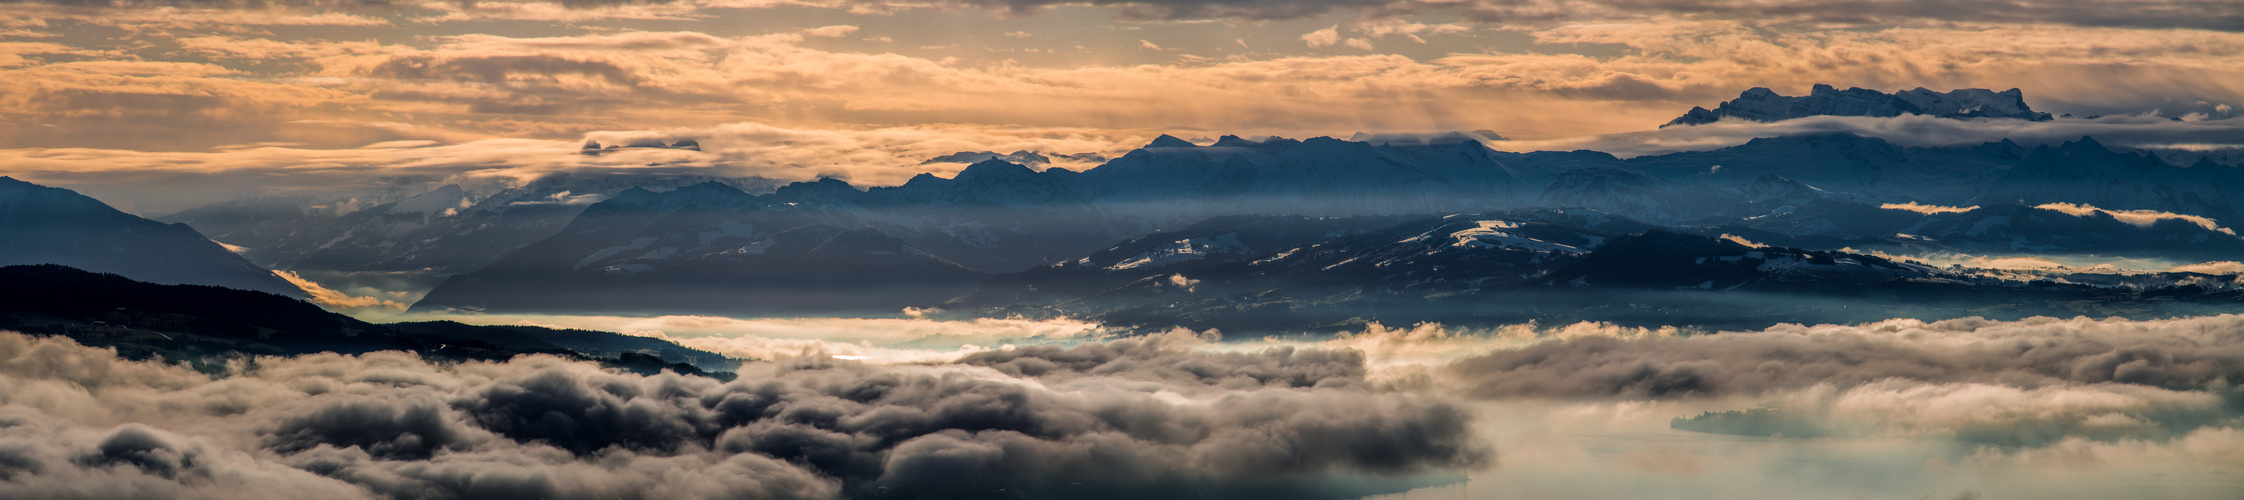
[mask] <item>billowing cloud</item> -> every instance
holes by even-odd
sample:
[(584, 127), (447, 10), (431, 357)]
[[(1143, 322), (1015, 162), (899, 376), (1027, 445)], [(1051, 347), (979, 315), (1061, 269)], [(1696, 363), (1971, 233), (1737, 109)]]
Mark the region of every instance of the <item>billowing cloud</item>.
[(591, 364), (534, 355), (503, 363), (434, 364), (402, 353), (259, 358), (220, 378), (156, 362), (136, 362), (65, 340), (6, 333), (0, 341), (0, 487), (35, 496), (161, 496), (195, 498), (426, 498), (526, 496), (553, 498), (831, 498), (879, 493), (921, 498), (962, 497), (997, 489), (1082, 498), (1124, 498), (1195, 493), (1231, 498), (1293, 497), (1360, 477), (1406, 477), (1481, 466), (1490, 458), (1471, 429), (1470, 412), (1424, 397), (1276, 382), (1206, 392), (1212, 378), (1167, 369), (1116, 367), (1096, 373), (1073, 373), (1058, 385), (970, 365), (887, 367), (809, 358), (748, 365), (733, 383), (670, 374), (644, 376), (605, 371)]
[(1443, 368), (1463, 383), (1460, 392), (1480, 397), (1698, 397), (1745, 395), (1824, 384), (1847, 387), (1893, 379), (1948, 383), (1981, 383), (2028, 387), (2069, 384), (2121, 383), (2178, 390), (2226, 391), (2230, 380), (2244, 376), (2244, 316), (2227, 315), (2150, 321), (2036, 318), (2007, 323), (1971, 318), (1933, 322), (1899, 319), (1861, 325), (1778, 326), (1764, 331), (1636, 339), (1593, 337), (1544, 343), (1457, 361)]
[[(2233, 383), (2244, 371), (2244, 317), (2229, 315), (2147, 321), (2040, 318), (2004, 322), (1971, 318), (1934, 322), (1900, 319), (1857, 325), (1781, 325), (1760, 331), (1655, 335), (1577, 325), (1581, 334), (1561, 338), (1555, 330), (1516, 329), (1486, 338), (1511, 337), (1488, 347), (1409, 378), (1380, 377), (1400, 386), (1488, 401), (1491, 413), (1542, 419), (1591, 432), (1664, 424), (1686, 431), (1800, 438), (1832, 437), (1949, 442), (1979, 448), (1971, 467), (2026, 467), (2073, 452), (2087, 465), (2136, 456), (2185, 463), (2235, 455), (2239, 393)], [(1422, 326), (1405, 339), (1436, 348), (1462, 344)], [(1704, 456), (1682, 455), (1675, 459), (1703, 460)]]

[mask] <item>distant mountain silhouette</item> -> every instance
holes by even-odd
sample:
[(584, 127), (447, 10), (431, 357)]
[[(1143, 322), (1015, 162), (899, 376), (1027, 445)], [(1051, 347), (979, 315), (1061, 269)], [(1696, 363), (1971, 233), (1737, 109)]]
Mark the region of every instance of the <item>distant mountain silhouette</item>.
[(248, 261), (184, 224), (167, 224), (128, 214), (68, 189), (45, 187), (0, 175), (0, 265), (25, 264), (55, 264), (124, 275), (155, 283), (213, 285), (301, 297), (305, 292), (270, 271)]
[(174, 361), (209, 361), (244, 355), (292, 355), (319, 352), (358, 354), (377, 351), (408, 351), (443, 360), (502, 360), (524, 354), (548, 354), (607, 362), (618, 367), (650, 373), (664, 369), (686, 373), (704, 373), (703, 368), (730, 370), (732, 363), (722, 355), (683, 347), (663, 340), (601, 332), (530, 327), (478, 326), (449, 322), (374, 324), (326, 311), (303, 300), (268, 293), (198, 285), (163, 285), (136, 281), (114, 274), (94, 273), (57, 265), (0, 266), (0, 311), (0, 329), (71, 337), (83, 344), (114, 348), (132, 358), (160, 357)]

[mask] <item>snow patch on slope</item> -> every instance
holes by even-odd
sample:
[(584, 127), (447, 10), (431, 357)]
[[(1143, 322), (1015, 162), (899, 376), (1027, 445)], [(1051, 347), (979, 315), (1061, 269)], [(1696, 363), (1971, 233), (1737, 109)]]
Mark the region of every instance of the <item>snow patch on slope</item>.
[(1549, 252), (1584, 253), (1583, 249), (1572, 246), (1535, 239), (1506, 231), (1522, 227), (1518, 223), (1499, 220), (1476, 221), (1476, 227), (1451, 233), (1450, 237), (1454, 239), (1453, 247), (1484, 248), (1507, 247)]
[(1238, 241), (1236, 233), (1226, 233), (1218, 236), (1183, 239), (1175, 241), (1138, 254), (1105, 269), (1112, 270), (1123, 270), (1144, 267), (1151, 267), (1202, 259), (1214, 253), (1244, 253), (1250, 251), (1247, 246)]

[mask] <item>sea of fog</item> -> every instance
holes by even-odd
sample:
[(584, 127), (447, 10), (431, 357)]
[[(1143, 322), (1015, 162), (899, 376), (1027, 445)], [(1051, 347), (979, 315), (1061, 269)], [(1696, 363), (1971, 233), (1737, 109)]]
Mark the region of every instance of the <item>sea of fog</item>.
[(2244, 315), (2162, 319), (1893, 320), (1859, 325), (1780, 325), (1762, 330), (1720, 332), (1583, 323), (1474, 329), (1378, 325), (1338, 335), (1243, 336), (1183, 329), (1140, 336), (1078, 320), (653, 317), (455, 314), (381, 317), (374, 320), (447, 320), (620, 331), (748, 359), (736, 381), (616, 373), (588, 363), (534, 356), (501, 363), (433, 363), (402, 353), (241, 360), (226, 374), (210, 375), (152, 361), (131, 361), (60, 339), (0, 334), (0, 479), (34, 494), (76, 496), (157, 492), (180, 497), (356, 497), (539, 494), (657, 498), (744, 491), (749, 498), (971, 497), (1003, 490), (1077, 498), (1205, 497), (1459, 499), (1631, 498), (1940, 499), (2017, 498), (2233, 498), (2244, 481)]

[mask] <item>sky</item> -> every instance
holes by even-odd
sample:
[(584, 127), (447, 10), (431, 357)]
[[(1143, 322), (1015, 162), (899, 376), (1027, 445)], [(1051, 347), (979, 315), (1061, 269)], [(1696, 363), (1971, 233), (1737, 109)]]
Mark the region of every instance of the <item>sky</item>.
[[(140, 1), (0, 1), (0, 173), (80, 190), (133, 213), (159, 215), (228, 198), (416, 179), (518, 179), (587, 166), (692, 169), (793, 180), (836, 176), (860, 185), (894, 185), (924, 170), (946, 174), (962, 165), (920, 165), (933, 155), (972, 150), (1118, 154), (1166, 132), (1180, 137), (1303, 136), (1490, 130), (1514, 140), (1506, 150), (1595, 148), (1625, 155), (1725, 145), (1775, 133), (1765, 128), (1657, 129), (1692, 106), (1712, 106), (1754, 86), (1798, 96), (1817, 83), (1876, 89), (2021, 88), (2036, 110), (2104, 120), (2039, 125), (2050, 138), (2148, 126), (2191, 145), (2244, 143), (2236, 108), (2244, 106), (2244, 4), (2223, 0), (2044, 1), (1461, 0), (1160, 0), (1139, 2), (726, 0), (517, 2), (216, 0)], [(571, 154), (583, 141), (696, 137), (707, 150), (587, 157)], [(1925, 122), (1883, 120), (1825, 125), (1915, 137), (1951, 137)]]

